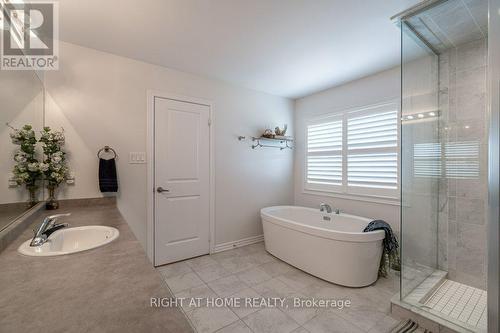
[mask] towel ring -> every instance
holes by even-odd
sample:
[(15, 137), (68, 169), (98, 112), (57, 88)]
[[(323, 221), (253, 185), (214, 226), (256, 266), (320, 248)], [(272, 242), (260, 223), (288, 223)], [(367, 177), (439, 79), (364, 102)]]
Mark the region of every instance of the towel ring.
[(118, 155), (114, 149), (109, 146), (106, 145), (98, 151), (97, 156), (99, 159), (102, 152), (109, 153), (111, 151), (114, 155), (115, 160), (118, 156)]

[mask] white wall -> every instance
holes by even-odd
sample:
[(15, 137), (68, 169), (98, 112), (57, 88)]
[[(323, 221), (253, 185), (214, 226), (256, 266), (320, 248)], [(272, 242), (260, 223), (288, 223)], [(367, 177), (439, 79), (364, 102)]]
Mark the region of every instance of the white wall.
[(249, 142), (238, 142), (237, 135), (259, 135), (266, 125), (280, 125), (287, 123), (293, 130), (293, 102), (287, 99), (229, 85), (225, 83), (66, 43), (60, 43), (60, 71), (47, 72), (45, 80), (47, 94), (46, 105), (46, 124), (50, 126), (63, 126), (66, 132), (70, 166), (76, 175), (76, 185), (61, 188), (60, 198), (84, 198), (102, 196), (98, 189), (96, 152), (101, 146), (110, 145), (119, 153), (118, 167), (120, 190), (117, 195), (119, 209), (142, 244), (146, 245), (146, 165), (128, 163), (128, 152), (146, 151), (146, 130), (147, 90), (150, 89), (207, 99), (215, 101), (215, 112), (213, 122), (215, 137), (216, 245), (262, 234), (259, 212), (260, 208), (278, 204), (291, 204), (293, 200), (293, 152), (276, 150), (252, 150)]
[(355, 107), (360, 107), (399, 99), (400, 93), (400, 68), (395, 68), (358, 80), (315, 94), (296, 100), (295, 105), (295, 118), (297, 145), (295, 156), (295, 204), (301, 206), (318, 207), (321, 202), (327, 203), (348, 213), (385, 220), (395, 229), (399, 231), (399, 205), (393, 204), (379, 203), (350, 198), (350, 199), (308, 193), (304, 193), (303, 188), (304, 177), (305, 139), (306, 121), (312, 117), (331, 112), (341, 111)]

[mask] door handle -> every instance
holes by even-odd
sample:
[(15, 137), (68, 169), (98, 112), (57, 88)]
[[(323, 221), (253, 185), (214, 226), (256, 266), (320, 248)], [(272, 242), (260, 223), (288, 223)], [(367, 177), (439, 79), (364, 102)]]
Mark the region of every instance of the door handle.
[(163, 189), (162, 187), (158, 187), (156, 191), (159, 193), (167, 192), (171, 192), (167, 189)]

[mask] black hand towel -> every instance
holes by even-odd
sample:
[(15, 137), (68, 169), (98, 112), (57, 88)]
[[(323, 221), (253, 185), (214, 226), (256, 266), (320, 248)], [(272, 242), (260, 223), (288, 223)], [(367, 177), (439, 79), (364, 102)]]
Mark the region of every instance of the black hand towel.
[(115, 158), (109, 159), (105, 159), (99, 158), (99, 186), (101, 192), (118, 192), (118, 185), (116, 167)]
[(389, 224), (382, 220), (374, 220), (367, 225), (363, 232), (368, 232), (378, 230), (383, 230), (385, 233), (385, 237), (383, 241), (383, 254), (381, 260), (379, 271), (379, 275), (385, 277), (387, 276), (388, 268), (392, 268), (399, 271), (400, 269), (400, 260), (398, 252), (399, 245), (397, 239), (394, 234)]

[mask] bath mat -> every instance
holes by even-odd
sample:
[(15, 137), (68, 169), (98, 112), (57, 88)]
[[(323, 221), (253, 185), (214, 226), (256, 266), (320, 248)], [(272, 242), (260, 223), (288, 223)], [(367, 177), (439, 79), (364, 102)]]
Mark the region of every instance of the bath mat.
[(432, 333), (432, 332), (419, 326), (418, 324), (410, 319), (403, 321), (390, 332), (393, 333)]

